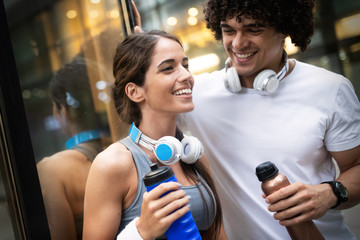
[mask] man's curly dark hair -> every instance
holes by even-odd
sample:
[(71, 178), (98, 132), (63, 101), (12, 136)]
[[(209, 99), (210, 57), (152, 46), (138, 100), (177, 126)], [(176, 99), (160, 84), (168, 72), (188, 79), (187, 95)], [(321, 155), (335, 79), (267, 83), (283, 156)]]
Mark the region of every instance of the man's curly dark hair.
[(315, 0), (209, 0), (205, 5), (204, 10), (206, 25), (214, 34), (216, 40), (222, 40), (222, 32), (220, 26), (220, 22), (237, 16), (237, 22), (241, 22), (241, 16), (250, 17), (267, 26), (274, 27), (276, 31), (283, 34), (291, 37), (292, 41), (296, 46), (300, 47), (301, 51), (305, 51), (310, 43), (314, 30), (314, 18)]

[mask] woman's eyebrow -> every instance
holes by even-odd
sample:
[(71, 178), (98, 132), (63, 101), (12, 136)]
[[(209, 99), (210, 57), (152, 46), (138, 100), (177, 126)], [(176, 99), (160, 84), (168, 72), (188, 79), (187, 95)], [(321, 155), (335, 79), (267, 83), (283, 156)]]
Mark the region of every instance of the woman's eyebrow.
[(163, 61), (156, 67), (160, 68), (161, 66), (162, 65), (166, 63), (172, 63), (176, 61), (173, 59), (167, 59)]
[[(169, 63), (173, 63), (176, 61), (173, 59), (167, 59), (163, 61), (159, 64), (158, 65), (157, 67), (159, 68), (164, 64)], [(188, 57), (184, 57), (182, 60), (184, 63), (184, 61), (188, 61), (189, 60)]]

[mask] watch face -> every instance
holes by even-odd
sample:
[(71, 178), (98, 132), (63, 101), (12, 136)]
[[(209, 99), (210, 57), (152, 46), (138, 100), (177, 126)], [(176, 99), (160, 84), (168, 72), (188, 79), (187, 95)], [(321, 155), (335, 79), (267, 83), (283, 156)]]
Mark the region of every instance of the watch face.
[(337, 183), (337, 186), (341, 195), (344, 197), (347, 197), (348, 195), (348, 194), (347, 190), (343, 184), (339, 183)]

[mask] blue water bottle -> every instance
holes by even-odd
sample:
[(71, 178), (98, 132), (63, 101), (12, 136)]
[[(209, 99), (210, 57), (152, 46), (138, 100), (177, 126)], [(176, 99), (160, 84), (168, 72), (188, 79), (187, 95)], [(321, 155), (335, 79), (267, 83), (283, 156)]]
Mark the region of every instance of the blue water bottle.
[[(168, 229), (165, 233), (168, 240), (201, 240), (201, 237), (190, 211), (187, 212), (187, 213), (172, 223)], [(143, 178), (143, 180), (148, 192), (150, 191), (160, 184), (164, 182), (177, 182), (177, 181), (171, 168), (167, 166), (160, 167), (155, 163), (150, 165), (151, 171), (146, 174)]]

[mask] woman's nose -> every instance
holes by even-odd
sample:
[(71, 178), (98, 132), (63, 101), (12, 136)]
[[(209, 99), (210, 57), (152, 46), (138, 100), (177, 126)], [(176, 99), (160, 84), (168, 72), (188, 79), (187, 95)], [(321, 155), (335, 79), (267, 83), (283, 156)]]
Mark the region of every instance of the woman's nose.
[(192, 73), (188, 70), (188, 68), (182, 66), (178, 77), (178, 81), (184, 81), (191, 80), (193, 77)]

